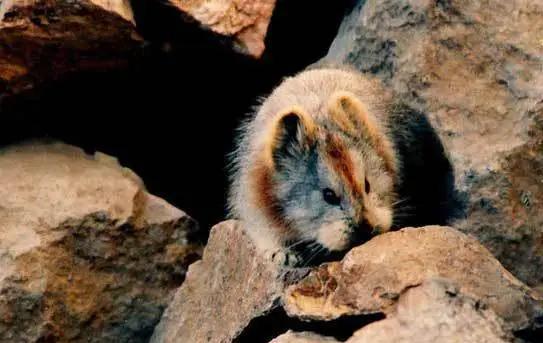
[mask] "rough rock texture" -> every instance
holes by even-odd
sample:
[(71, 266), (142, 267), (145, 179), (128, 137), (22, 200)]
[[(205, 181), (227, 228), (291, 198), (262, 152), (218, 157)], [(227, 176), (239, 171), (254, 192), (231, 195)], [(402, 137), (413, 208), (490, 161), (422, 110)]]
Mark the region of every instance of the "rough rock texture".
[(543, 182), (541, 176), (543, 172), (543, 3), (539, 0), (486, 0), (482, 1), (460, 0), (360, 0), (358, 6), (344, 21), (326, 59), (333, 62), (346, 62), (377, 76), (398, 93), (398, 97), (427, 113), (449, 152), (455, 167), (458, 188), (465, 194), (467, 220), (453, 224), (457, 228), (475, 235), (515, 275), (532, 286), (543, 284)]
[(29, 145), (11, 148), (0, 153), (0, 342), (146, 342), (175, 290), (182, 282), (188, 264), (199, 256), (201, 247), (190, 243), (190, 236), (197, 228), (195, 222), (184, 213), (145, 191), (143, 184), (130, 170), (120, 167), (116, 160), (103, 154), (89, 156), (79, 149), (61, 144)]
[[(510, 342), (514, 339), (510, 333), (504, 329), (504, 323), (493, 311), (476, 300), (459, 293), (456, 287), (448, 281), (443, 279), (426, 280), (422, 285), (408, 289), (402, 294), (394, 310), (386, 319), (370, 324), (359, 330), (345, 342), (350, 343), (432, 343), (436, 342), (453, 343), (473, 342), (486, 343)], [(305, 332), (301, 333), (289, 332), (273, 340), (269, 343), (330, 343), (339, 342), (334, 339)]]
[(260, 57), (265, 49), (264, 41), (276, 0), (168, 0), (172, 4), (189, 16), (200, 22), (202, 26), (207, 28), (216, 33), (233, 38), (238, 49), (247, 54), (256, 57)]
[(161, 321), (157, 327), (151, 341), (156, 343), (185, 342), (231, 342), (252, 319), (261, 315), (271, 308), (282, 292), (283, 286), (277, 266), (255, 254), (254, 245), (237, 221), (228, 221), (219, 224), (212, 228), (211, 234), (203, 255), (203, 259), (191, 265), (184, 283), (165, 312)]
[(412, 287), (419, 285), (428, 279), (437, 277), (450, 279), (457, 284), (461, 293), (480, 300), (504, 319), (511, 329), (519, 329), (533, 325), (536, 318), (543, 316), (543, 298), (514, 277), (482, 246), (474, 239), (451, 228), (432, 226), (421, 228), (410, 228), (377, 236), (365, 244), (350, 251), (341, 262), (334, 262), (320, 267), (299, 283), (288, 287), (284, 297), (285, 308), (289, 315), (307, 319), (330, 320), (346, 315), (365, 314), (381, 312), (387, 314), (393, 311), (400, 295)]
[(514, 338), (504, 327), (503, 321), (490, 309), (482, 305), (479, 301), (458, 293), (454, 286), (444, 280), (430, 280), (417, 287), (408, 289), (401, 297), (393, 314), (385, 319), (366, 326), (354, 334), (346, 343), (433, 343), (437, 342), (450, 343), (472, 342), (485, 343), (511, 342)]
[(133, 52), (142, 42), (135, 30), (132, 11), (129, 0), (5, 0), (0, 3), (0, 97), (16, 94), (40, 84), (45, 81), (55, 80), (73, 71), (86, 71), (107, 70), (125, 65)]

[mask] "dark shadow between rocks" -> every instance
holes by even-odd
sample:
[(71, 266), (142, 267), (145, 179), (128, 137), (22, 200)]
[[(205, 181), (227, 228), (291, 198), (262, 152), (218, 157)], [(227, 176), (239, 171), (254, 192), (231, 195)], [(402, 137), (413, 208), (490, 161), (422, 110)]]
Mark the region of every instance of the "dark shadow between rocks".
[(266, 343), (289, 330), (297, 332), (308, 331), (316, 333), (324, 336), (333, 337), (340, 341), (344, 341), (351, 337), (355, 331), (373, 322), (384, 319), (384, 315), (380, 313), (367, 315), (362, 315), (343, 317), (329, 321), (304, 321), (294, 318), (288, 316), (282, 307), (277, 307), (265, 315), (253, 319), (245, 329), (234, 341), (236, 343)]

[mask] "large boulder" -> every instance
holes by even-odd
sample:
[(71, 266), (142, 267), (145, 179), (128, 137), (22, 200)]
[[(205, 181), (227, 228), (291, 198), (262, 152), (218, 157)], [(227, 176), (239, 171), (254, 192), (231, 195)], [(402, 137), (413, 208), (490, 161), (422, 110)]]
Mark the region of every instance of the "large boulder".
[(201, 248), (192, 238), (197, 229), (196, 223), (188, 216), (163, 200), (148, 193), (140, 179), (128, 169), (121, 167), (115, 159), (99, 153), (91, 157), (79, 149), (61, 144), (30, 144), (0, 151), (0, 342), (146, 342), (175, 290), (183, 281), (187, 265), (199, 257)]
[(452, 225), (475, 236), (515, 275), (532, 286), (543, 285), (543, 210), (543, 184), (541, 180), (543, 168), (543, 3), (539, 0), (484, 1), (454, 0), (439, 1), (435, 0), (361, 0), (356, 8), (346, 17), (326, 58), (329, 62), (350, 64), (362, 71), (375, 75), (397, 93), (398, 98), (428, 114), (449, 153), (455, 169), (457, 187), (463, 194), (465, 217)]

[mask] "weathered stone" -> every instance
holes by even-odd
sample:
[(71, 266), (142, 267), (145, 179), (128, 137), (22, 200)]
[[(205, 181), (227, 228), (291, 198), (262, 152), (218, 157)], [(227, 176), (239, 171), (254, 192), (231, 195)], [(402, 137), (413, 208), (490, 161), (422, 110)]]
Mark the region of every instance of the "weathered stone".
[(0, 94), (4, 97), (30, 89), (46, 81), (56, 80), (74, 71), (85, 71), (108, 70), (126, 65), (131, 55), (142, 42), (135, 29), (132, 11), (129, 0), (5, 0), (0, 3)]
[(358, 7), (345, 19), (326, 59), (330, 61), (351, 64), (362, 71), (374, 74), (395, 91), (401, 99), (428, 114), (450, 154), (455, 168), (458, 189), (464, 193), (466, 204), (466, 219), (452, 225), (474, 235), (515, 275), (533, 287), (543, 283), (543, 185), (541, 178), (543, 170), (543, 4), (540, 0), (485, 1), (453, 0), (438, 1), (434, 0), (361, 0)]
[(504, 343), (513, 341), (512, 335), (505, 329), (503, 321), (490, 309), (485, 307), (477, 300), (466, 296), (458, 292), (454, 285), (445, 280), (430, 280), (417, 287), (408, 289), (400, 298), (393, 314), (383, 320), (368, 325), (358, 331), (346, 343), (432, 343), (436, 342), (449, 343), (473, 342), (484, 343)]
[(232, 38), (236, 44), (237, 48), (246, 54), (259, 58), (265, 49), (264, 41), (276, 0), (192, 0), (188, 1), (184, 0), (168, 0), (171, 4), (199, 22), (203, 27), (207, 28), (216, 33)]
[(133, 172), (120, 166), (114, 158), (98, 153), (93, 157), (76, 148), (60, 144), (30, 145), (10, 148), (0, 153), (0, 342), (7, 342), (143, 342), (147, 341), (174, 291), (182, 283), (187, 266), (200, 255), (201, 246), (191, 243), (190, 235), (197, 229), (195, 222), (184, 213), (146, 191), (141, 181)]
[[(458, 288), (448, 280), (442, 279), (430, 279), (417, 286), (407, 289), (400, 297), (393, 310), (386, 319), (372, 323), (360, 329), (346, 342), (351, 343), (426, 343), (440, 342), (447, 343), (475, 342), (486, 343), (511, 342), (514, 338), (504, 327), (503, 321), (494, 312), (479, 301), (459, 293)], [(318, 343), (325, 342), (334, 343), (339, 341), (334, 339), (307, 332), (297, 333), (290, 331), (273, 340), (269, 343)]]
[(419, 285), (428, 279), (437, 277), (449, 279), (457, 284), (461, 293), (480, 300), (498, 314), (513, 329), (528, 327), (533, 324), (535, 319), (543, 315), (543, 298), (513, 276), (481, 245), (474, 239), (451, 228), (432, 226), (421, 228), (410, 228), (377, 236), (365, 244), (350, 251), (341, 262), (334, 262), (321, 266), (300, 282), (287, 288), (284, 297), (285, 308), (290, 315), (307, 319), (330, 320), (346, 315), (368, 314), (382, 312), (386, 314), (393, 311), (400, 295), (412, 287)]
[(204, 250), (203, 259), (191, 265), (184, 283), (165, 312), (153, 335), (151, 342), (160, 343), (183, 342), (230, 342), (249, 324), (250, 320), (263, 314), (270, 309), (280, 296), (283, 289), (281, 274), (277, 265), (257, 254), (252, 242), (238, 222), (228, 221), (219, 224), (212, 228), (208, 244)]

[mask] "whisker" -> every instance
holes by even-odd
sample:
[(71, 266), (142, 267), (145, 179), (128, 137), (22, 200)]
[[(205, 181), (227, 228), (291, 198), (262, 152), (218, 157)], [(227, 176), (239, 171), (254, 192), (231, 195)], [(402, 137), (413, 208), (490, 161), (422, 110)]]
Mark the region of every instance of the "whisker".
[(411, 199), (407, 197), (402, 199), (401, 199), (391, 204), (392, 207), (394, 207), (407, 201)]
[(320, 253), (326, 249), (320, 245), (318, 245), (316, 250), (312, 255), (304, 264), (304, 266), (308, 266), (311, 261)]
[(307, 239), (302, 239), (298, 240), (291, 244), (287, 246), (286, 245), (286, 249), (290, 249), (302, 244), (305, 243), (309, 242), (313, 240), (312, 238), (305, 238)]

